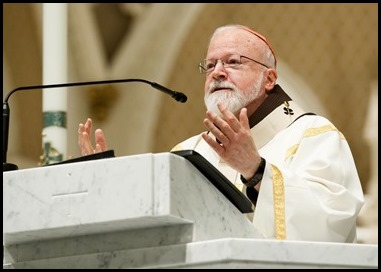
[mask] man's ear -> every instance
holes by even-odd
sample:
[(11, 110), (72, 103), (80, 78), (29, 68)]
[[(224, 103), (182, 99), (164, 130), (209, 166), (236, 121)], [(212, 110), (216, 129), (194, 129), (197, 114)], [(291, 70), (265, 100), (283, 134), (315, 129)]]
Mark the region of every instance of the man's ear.
[(266, 77), (265, 88), (266, 92), (267, 92), (271, 91), (274, 87), (275, 86), (277, 77), (278, 77), (276, 69), (270, 68), (266, 70)]

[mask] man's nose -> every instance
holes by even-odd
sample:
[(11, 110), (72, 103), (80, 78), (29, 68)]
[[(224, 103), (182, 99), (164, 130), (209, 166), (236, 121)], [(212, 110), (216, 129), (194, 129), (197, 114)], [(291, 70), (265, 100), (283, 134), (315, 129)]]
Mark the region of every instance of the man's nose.
[(224, 62), (220, 60), (217, 60), (216, 64), (213, 71), (212, 70), (213, 77), (225, 77), (226, 75), (226, 69), (224, 65)]
[(217, 60), (216, 63), (214, 70), (218, 69), (222, 69), (221, 68), (225, 70), (225, 63), (221, 60)]

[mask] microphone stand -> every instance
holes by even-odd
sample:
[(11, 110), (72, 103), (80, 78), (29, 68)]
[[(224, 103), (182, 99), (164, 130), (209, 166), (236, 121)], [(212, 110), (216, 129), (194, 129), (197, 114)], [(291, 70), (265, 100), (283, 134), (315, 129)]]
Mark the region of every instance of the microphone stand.
[(9, 99), (12, 94), (18, 91), (25, 90), (39, 89), (56, 88), (64, 87), (83, 86), (88, 85), (111, 84), (117, 83), (136, 82), (140, 82), (148, 84), (152, 87), (169, 95), (177, 101), (183, 103), (187, 102), (187, 96), (180, 92), (174, 91), (163, 86), (157, 83), (142, 79), (117, 79), (115, 80), (91, 81), (83, 82), (79, 82), (59, 84), (42, 85), (30, 86), (19, 87), (15, 89), (8, 93), (3, 103), (3, 172), (8, 171), (17, 170), (18, 166), (14, 164), (7, 162), (7, 154), (8, 144), (9, 128), (10, 110), (8, 102)]
[(7, 102), (4, 102), (3, 105), (3, 172), (8, 171), (18, 170), (18, 166), (14, 164), (6, 162), (7, 152), (8, 143), (9, 127), (10, 110), (9, 106)]

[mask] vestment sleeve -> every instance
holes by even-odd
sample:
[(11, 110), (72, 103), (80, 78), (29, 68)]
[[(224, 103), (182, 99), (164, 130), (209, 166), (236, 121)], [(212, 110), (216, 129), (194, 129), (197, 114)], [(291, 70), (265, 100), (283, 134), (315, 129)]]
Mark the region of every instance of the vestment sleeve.
[(361, 185), (349, 146), (343, 135), (330, 123), (316, 128), (306, 130), (298, 143), (285, 149), (284, 158), (272, 161), (270, 156), (266, 158), (267, 163), (258, 198), (253, 220), (258, 229), (267, 237), (274, 237), (282, 239), (341, 242), (352, 242), (356, 240), (356, 219), (364, 200)]

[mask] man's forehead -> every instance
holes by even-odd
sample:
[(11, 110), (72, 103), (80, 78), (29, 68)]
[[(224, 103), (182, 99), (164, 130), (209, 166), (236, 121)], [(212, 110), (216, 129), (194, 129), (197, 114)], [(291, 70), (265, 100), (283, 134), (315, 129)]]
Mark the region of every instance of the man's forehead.
[(258, 44), (258, 39), (254, 39), (243, 32), (240, 33), (236, 31), (229, 31), (229, 33), (224, 31), (214, 36), (209, 45), (207, 52), (208, 55), (213, 54), (227, 54), (231, 53), (231, 54), (235, 53), (246, 54), (253, 51), (256, 47), (255, 44)]
[(259, 44), (263, 45), (269, 48), (274, 56), (275, 66), (277, 62), (276, 58), (275, 53), (271, 45), (264, 36), (257, 32), (247, 27), (243, 26), (236, 27), (230, 27), (223, 29), (215, 34), (211, 40), (208, 49), (208, 54), (212, 51), (222, 49), (234, 48), (237, 50), (245, 51), (244, 54), (252, 51), (261, 47)]

